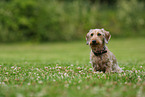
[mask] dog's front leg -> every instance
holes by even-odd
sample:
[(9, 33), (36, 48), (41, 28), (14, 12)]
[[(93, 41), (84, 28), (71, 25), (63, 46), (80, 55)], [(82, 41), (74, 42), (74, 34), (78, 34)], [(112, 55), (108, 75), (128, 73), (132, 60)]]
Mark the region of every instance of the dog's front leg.
[(93, 68), (94, 73), (95, 72), (99, 71), (99, 69), (98, 64), (94, 63), (92, 64)]
[(112, 61), (109, 61), (108, 63), (107, 61), (105, 73), (111, 73), (112, 69)]

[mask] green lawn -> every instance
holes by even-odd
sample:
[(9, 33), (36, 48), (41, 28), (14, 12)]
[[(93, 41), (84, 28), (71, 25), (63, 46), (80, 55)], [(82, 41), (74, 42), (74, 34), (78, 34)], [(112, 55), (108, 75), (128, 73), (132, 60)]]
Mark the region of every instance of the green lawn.
[(55, 43), (33, 44), (29, 43), (19, 44), (0, 44), (0, 97), (31, 97), (29, 96), (36, 97), (54, 97), (75, 97), (103, 97), (101, 96), (108, 97), (145, 97), (145, 38), (138, 39), (111, 39), (108, 45), (108, 47), (115, 55), (118, 61), (120, 67), (124, 68), (124, 73), (119, 74), (115, 73), (113, 74), (97, 73), (93, 73), (91, 65), (89, 62), (90, 47), (86, 45), (85, 41), (79, 42)]

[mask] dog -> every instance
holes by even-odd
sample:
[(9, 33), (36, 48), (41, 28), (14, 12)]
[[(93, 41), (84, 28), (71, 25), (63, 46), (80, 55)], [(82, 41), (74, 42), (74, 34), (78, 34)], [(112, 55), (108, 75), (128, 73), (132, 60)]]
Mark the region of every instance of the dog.
[(111, 51), (109, 51), (109, 50), (105, 44), (108, 44), (109, 39), (110, 41), (111, 36), (109, 32), (104, 30), (103, 28), (101, 29), (90, 29), (86, 36), (87, 45), (90, 45), (91, 50), (90, 57), (90, 63), (92, 64), (94, 72), (98, 72), (96, 71), (107, 73), (115, 72), (120, 73), (122, 72), (122, 69), (118, 66), (117, 61), (115, 57)]

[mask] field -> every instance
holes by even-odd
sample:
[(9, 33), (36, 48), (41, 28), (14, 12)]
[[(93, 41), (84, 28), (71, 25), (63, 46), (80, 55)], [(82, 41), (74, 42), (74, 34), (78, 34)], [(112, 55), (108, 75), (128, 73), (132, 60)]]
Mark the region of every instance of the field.
[(34, 44), (30, 43), (12, 44), (0, 44), (0, 97), (31, 97), (29, 96), (36, 97), (72, 97), (103, 97), (101, 96), (108, 97), (145, 97), (145, 39), (143, 38), (137, 39), (133, 38), (131, 39), (111, 39), (108, 45), (108, 47), (115, 55), (118, 61), (119, 66), (124, 69), (124, 73), (119, 74), (115, 73), (109, 74), (101, 73), (93, 73), (91, 65), (89, 62), (89, 58), (90, 48), (86, 45), (85, 41), (79, 42), (51, 43), (46, 43), (40, 44), (36, 43)]

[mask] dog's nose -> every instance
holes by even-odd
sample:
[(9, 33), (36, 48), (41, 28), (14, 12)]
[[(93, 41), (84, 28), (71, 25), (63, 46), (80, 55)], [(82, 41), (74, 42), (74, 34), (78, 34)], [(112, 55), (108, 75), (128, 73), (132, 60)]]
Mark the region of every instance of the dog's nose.
[(92, 43), (95, 44), (96, 42), (96, 40), (92, 40)]

